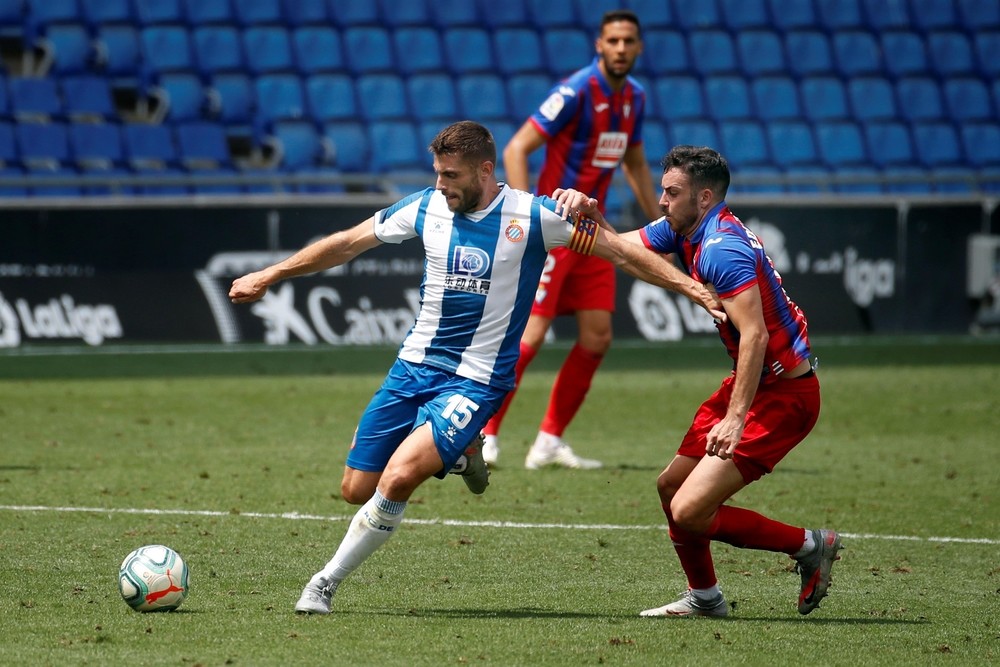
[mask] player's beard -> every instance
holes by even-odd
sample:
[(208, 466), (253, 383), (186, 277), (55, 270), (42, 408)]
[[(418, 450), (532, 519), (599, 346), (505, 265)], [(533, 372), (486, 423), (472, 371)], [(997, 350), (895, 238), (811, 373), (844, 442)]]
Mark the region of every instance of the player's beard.
[(460, 191), (453, 207), (450, 200), (448, 201), (449, 209), (454, 213), (467, 213), (475, 209), (478, 205), (483, 195), (483, 189), (479, 183), (472, 183), (468, 188)]
[(610, 83), (619, 84), (628, 76), (634, 66), (635, 60), (630, 61), (626, 60), (622, 61), (617, 61), (613, 56), (601, 55), (604, 63), (604, 68)]

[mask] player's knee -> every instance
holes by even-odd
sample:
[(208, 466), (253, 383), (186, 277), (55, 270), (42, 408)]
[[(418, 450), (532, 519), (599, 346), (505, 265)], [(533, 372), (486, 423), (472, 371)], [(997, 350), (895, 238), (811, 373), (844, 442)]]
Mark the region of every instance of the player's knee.
[(346, 476), (341, 485), (341, 496), (348, 503), (356, 505), (361, 505), (368, 501), (374, 494), (375, 488), (368, 484), (359, 484), (354, 480)]
[(611, 330), (605, 331), (581, 331), (578, 338), (578, 342), (581, 347), (588, 352), (595, 355), (602, 356), (608, 352), (612, 342), (613, 336)]
[(665, 471), (657, 478), (656, 485), (658, 494), (662, 504), (667, 505), (671, 502), (678, 489), (678, 487)]
[(674, 523), (677, 527), (689, 533), (697, 535), (704, 533), (708, 530), (710, 523), (710, 515), (706, 515), (702, 508), (695, 504), (681, 501), (675, 497), (670, 502), (670, 513)]

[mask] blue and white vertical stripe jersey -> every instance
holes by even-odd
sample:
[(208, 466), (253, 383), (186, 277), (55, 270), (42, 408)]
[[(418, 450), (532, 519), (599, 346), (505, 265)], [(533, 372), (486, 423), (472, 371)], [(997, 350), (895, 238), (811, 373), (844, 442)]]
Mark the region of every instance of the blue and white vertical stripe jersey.
[(376, 237), (385, 243), (398, 243), (419, 235), (426, 249), (420, 308), (415, 323), (403, 341), (398, 358), (441, 368), (466, 378), (503, 389), (514, 388), (514, 369), (519, 353), (519, 341), (527, 321), (548, 250), (567, 244), (573, 227), (554, 212), (556, 201), (503, 186), (498, 196), (485, 210), (462, 214), (449, 211), (444, 195), (432, 188), (411, 195), (374, 215)]

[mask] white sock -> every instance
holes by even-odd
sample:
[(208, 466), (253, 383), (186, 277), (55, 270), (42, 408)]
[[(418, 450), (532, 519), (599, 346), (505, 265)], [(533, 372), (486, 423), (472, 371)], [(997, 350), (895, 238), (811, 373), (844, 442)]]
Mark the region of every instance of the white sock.
[(387, 541), (401, 522), (407, 501), (389, 501), (377, 489), (374, 496), (358, 510), (334, 556), (316, 576), (320, 576), (337, 585)]
[(793, 558), (800, 558), (812, 552), (817, 546), (813, 536), (813, 532), (808, 529), (804, 529), (804, 543), (801, 549), (793, 555)]
[(722, 593), (718, 584), (716, 584), (711, 587), (704, 589), (691, 589), (691, 593), (694, 598), (700, 601), (708, 602), (716, 600)]

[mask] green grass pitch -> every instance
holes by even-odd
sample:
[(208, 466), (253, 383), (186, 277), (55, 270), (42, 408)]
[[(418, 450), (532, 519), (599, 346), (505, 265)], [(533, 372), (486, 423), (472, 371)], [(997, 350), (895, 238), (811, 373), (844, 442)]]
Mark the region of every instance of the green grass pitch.
[[(522, 464), (565, 347), (546, 349), (528, 373), (503, 430), (501, 461), (484, 496), (472, 496), (457, 477), (426, 483), (413, 497), (399, 532), (340, 588), (329, 617), (297, 617), (291, 610), (303, 584), (331, 555), (355, 509), (338, 498), (342, 466), (354, 424), (393, 359), (393, 349), (100, 350), (7, 351), (0, 362), (0, 665), (796, 665), (981, 665), (1000, 661), (1000, 343), (969, 339), (816, 340), (825, 403), (818, 427), (771, 475), (741, 493), (734, 501), (786, 522), (841, 530), (846, 548), (834, 569), (831, 595), (807, 618), (796, 614), (798, 579), (784, 555), (714, 546), (720, 581), (735, 610), (728, 619), (644, 619), (637, 611), (672, 600), (686, 586), (663, 525), (654, 485), (699, 404), (720, 382), (728, 362), (717, 341), (647, 347), (616, 344), (567, 438), (582, 455), (603, 459), (607, 467), (598, 471), (525, 470)], [(191, 569), (191, 593), (178, 612), (144, 615), (128, 609), (116, 590), (117, 567), (129, 550), (153, 542), (178, 549)]]

